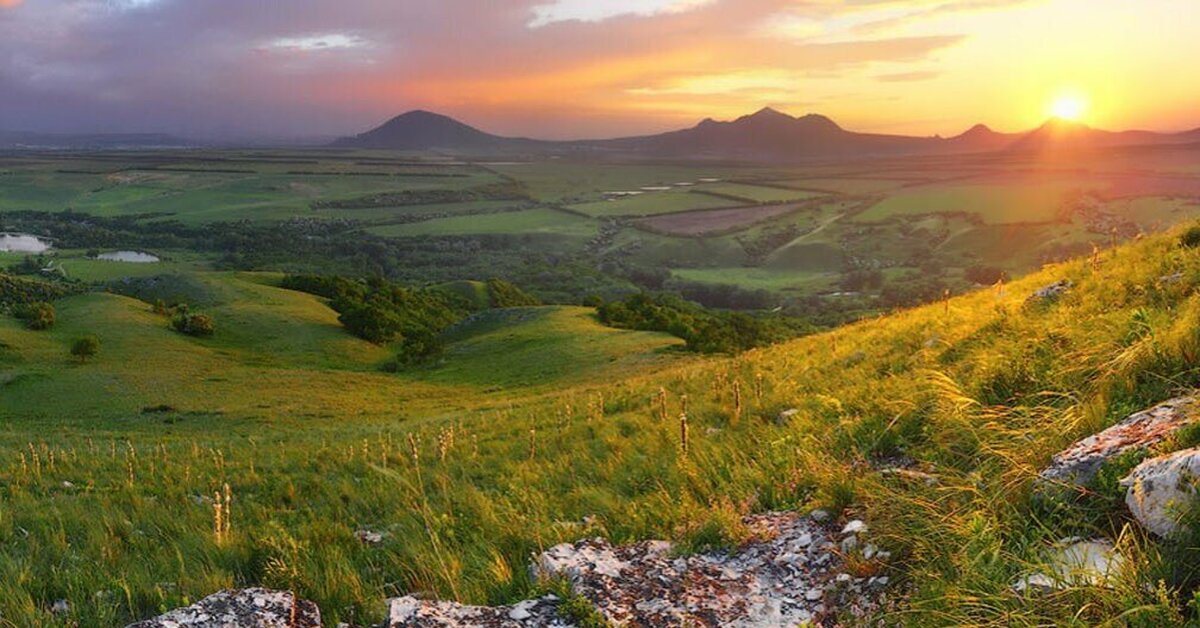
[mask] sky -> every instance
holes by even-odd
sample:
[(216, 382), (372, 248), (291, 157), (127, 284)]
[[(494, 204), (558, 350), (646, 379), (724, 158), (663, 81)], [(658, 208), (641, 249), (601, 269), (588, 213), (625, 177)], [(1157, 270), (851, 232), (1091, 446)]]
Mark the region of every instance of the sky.
[(1200, 0), (469, 0), (0, 0), (0, 130), (67, 132), (165, 132), (196, 138), (219, 139), (341, 135), (361, 132), (411, 108), (438, 111), (499, 134), (562, 139), (632, 135), (691, 126), (703, 118), (731, 119), (768, 105), (791, 114), (822, 113), (853, 130), (923, 135), (959, 133), (977, 122), (1008, 132), (1035, 127), (1055, 112), (1070, 111), (1092, 126), (1114, 129), (1184, 130), (1200, 126), (1200, 82), (1194, 65), (1200, 57)]

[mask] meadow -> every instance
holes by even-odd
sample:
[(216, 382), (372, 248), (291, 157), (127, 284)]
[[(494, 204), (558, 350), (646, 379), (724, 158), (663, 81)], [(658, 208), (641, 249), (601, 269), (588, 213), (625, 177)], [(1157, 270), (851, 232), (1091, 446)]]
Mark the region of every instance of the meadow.
[[(0, 435), (0, 574), (0, 613), (9, 625), (110, 625), (155, 614), (228, 586), (264, 585), (291, 589), (319, 603), (327, 621), (378, 622), (386, 596), (418, 591), (474, 603), (515, 601), (539, 590), (524, 567), (531, 553), (558, 542), (601, 533), (618, 541), (670, 537), (693, 549), (734, 545), (742, 539), (736, 515), (761, 510), (826, 507), (840, 519), (865, 516), (877, 541), (895, 553), (892, 563), (861, 562), (865, 572), (889, 574), (911, 598), (900, 619), (915, 625), (1000, 625), (1093, 624), (1119, 616), (1125, 625), (1161, 625), (1182, 621), (1189, 611), (1188, 549), (1154, 542), (1127, 520), (1117, 498), (1103, 490), (1075, 509), (1048, 509), (1029, 494), (1030, 481), (1052, 453), (1079, 436), (1197, 384), (1200, 253), (1171, 233), (1046, 269), (1019, 281), (733, 357), (706, 358), (673, 353), (674, 340), (657, 334), (603, 329), (585, 308), (550, 307), (492, 311), (453, 330), (441, 362), (391, 375), (376, 369), (388, 352), (345, 334), (322, 299), (277, 287), (278, 274), (200, 272), (195, 278), (219, 330), (208, 339), (180, 336), (145, 301), (99, 292), (57, 300), (60, 321), (48, 332), (29, 331), (7, 318), (0, 322), (0, 369), (5, 429)], [(1074, 587), (1051, 594), (1034, 606), (1008, 588), (1055, 538), (1095, 534), (1115, 537), (1132, 567), (1113, 588)], [(1066, 277), (1077, 286), (1056, 304), (1024, 306), (1033, 289)], [(66, 354), (69, 340), (86, 331), (102, 339), (100, 355), (83, 363)], [(938, 480), (932, 485), (877, 471), (900, 457)], [(381, 546), (364, 545), (354, 535), (364, 529), (385, 533)], [(686, 454), (678, 437), (681, 414), (692, 428)], [(775, 419), (787, 407), (800, 410), (788, 423)], [(50, 610), (60, 598), (70, 603), (66, 615)]]
[[(771, 294), (776, 306), (793, 307), (799, 299), (825, 298), (828, 307), (841, 307), (829, 294), (848, 290), (876, 298), (888, 293), (878, 309), (920, 302), (922, 293), (972, 290), (968, 271), (999, 269), (1013, 277), (1110, 243), (1161, 230), (1200, 215), (1199, 186), (1186, 149), (1166, 148), (1080, 156), (1070, 170), (1032, 155), (997, 159), (989, 156), (935, 157), (787, 166), (606, 161), (578, 162), (567, 159), (470, 160), (412, 153), (316, 149), (11, 153), (0, 156), (0, 216), (0, 227), (16, 229), (18, 212), (73, 212), (123, 221), (121, 225), (186, 269), (311, 270), (321, 265), (290, 249), (266, 255), (250, 242), (198, 250), (196, 240), (162, 247), (150, 234), (176, 223), (200, 232), (221, 224), (227, 232), (245, 219), (266, 229), (279, 223), (337, 238), (329, 267), (341, 272), (380, 273), (401, 279), (478, 280), (499, 272), (556, 301), (576, 302), (593, 293), (612, 299), (640, 289), (665, 289), (713, 296), (751, 287)], [(84, 280), (99, 281), (119, 275), (123, 269), (63, 259)], [(736, 300), (703, 296), (707, 305), (723, 307)], [(862, 286), (863, 272), (885, 279)], [(130, 269), (130, 274), (149, 274), (153, 268)]]

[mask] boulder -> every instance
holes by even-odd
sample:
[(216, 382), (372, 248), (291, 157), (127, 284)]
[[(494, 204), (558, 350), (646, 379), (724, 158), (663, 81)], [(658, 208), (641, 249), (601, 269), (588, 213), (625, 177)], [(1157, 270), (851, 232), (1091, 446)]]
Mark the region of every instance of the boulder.
[(409, 596), (389, 600), (388, 616), (383, 628), (535, 628), (571, 628), (575, 625), (559, 615), (558, 611), (561, 600), (552, 594), (540, 598), (524, 601), (510, 606), (488, 607), (462, 605), (454, 602), (424, 600)]
[(1120, 422), (1098, 433), (1081, 440), (1054, 456), (1049, 466), (1039, 474), (1038, 485), (1043, 492), (1054, 487), (1073, 486), (1084, 486), (1092, 481), (1105, 461), (1133, 450), (1144, 451), (1168, 438), (1179, 430), (1200, 420), (1200, 413), (1193, 397), (1180, 397), (1131, 415)]
[(1200, 477), (1200, 448), (1193, 448), (1144, 461), (1120, 482), (1127, 488), (1126, 503), (1133, 516), (1146, 528), (1161, 537), (1169, 537), (1178, 530), (1180, 519), (1194, 502)]
[(1045, 571), (1033, 573), (1022, 577), (1011, 587), (1018, 592), (1046, 592), (1076, 586), (1107, 586), (1119, 573), (1126, 563), (1124, 557), (1116, 551), (1112, 543), (1105, 539), (1084, 540), (1070, 538), (1060, 541), (1048, 557)]
[(211, 595), (190, 606), (176, 609), (156, 618), (131, 624), (126, 628), (318, 628), (322, 626), (319, 610), (313, 602), (298, 599), (293, 592), (285, 591), (276, 591), (260, 588), (251, 588), (242, 590), (226, 590)]

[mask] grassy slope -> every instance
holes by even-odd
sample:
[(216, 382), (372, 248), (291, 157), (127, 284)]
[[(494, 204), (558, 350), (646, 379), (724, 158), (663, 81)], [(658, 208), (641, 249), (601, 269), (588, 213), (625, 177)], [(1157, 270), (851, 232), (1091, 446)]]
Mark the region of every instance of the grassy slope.
[[(292, 587), (317, 600), (330, 620), (377, 621), (384, 596), (420, 589), (475, 602), (513, 600), (533, 587), (523, 567), (531, 550), (598, 532), (623, 540), (663, 535), (687, 540), (738, 539), (733, 515), (746, 510), (821, 506), (869, 518), (880, 542), (896, 552), (898, 580), (915, 584), (914, 605), (904, 618), (917, 625), (1093, 624), (1121, 613), (1152, 626), (1178, 621), (1171, 592), (1152, 592), (1167, 560), (1103, 493), (1087, 510), (1050, 512), (1028, 498), (1030, 479), (1056, 449), (1127, 413), (1194, 385), (1200, 320), (1200, 254), (1159, 236), (1105, 255), (1095, 271), (1085, 261), (1059, 266), (1008, 286), (1002, 297), (989, 290), (730, 359), (689, 361), (667, 368), (563, 389), (548, 395), (466, 393), (471, 387), (410, 389), (417, 380), (327, 369), (298, 377), (287, 392), (298, 407), (317, 402), (327, 415), (318, 419), (290, 409), (275, 415), (140, 415), (96, 394), (69, 401), (49, 397), (83, 389), (121, 391), (121, 379), (134, 372), (168, 381), (161, 369), (211, 358), (230, 388), (203, 391), (212, 401), (232, 405), (281, 395), (273, 368), (240, 366), (211, 347), (171, 335), (141, 306), (110, 296), (88, 296), (64, 302), (64, 328), (42, 336), (4, 326), (5, 362), (37, 371), (46, 382), (12, 382), (4, 388), (5, 411), (13, 411), (10, 387), (44, 386), (44, 403), (56, 410), (9, 422), (0, 436), (0, 545), (0, 610), (19, 626), (51, 621), (50, 604), (62, 596), (72, 601), (73, 618), (86, 625), (111, 623), (189, 601), (222, 586), (257, 583)], [(1119, 537), (1136, 570), (1116, 590), (1073, 589), (1030, 605), (1006, 589), (1050, 539), (1097, 532)], [(67, 367), (61, 343), (88, 308), (98, 308), (91, 327), (110, 320), (109, 343), (97, 364)], [(936, 487), (872, 473), (869, 461), (903, 451), (940, 478)], [(213, 537), (211, 506), (202, 499), (228, 482), (233, 496), (232, 532), (222, 541)], [(1065, 276), (1079, 284), (1061, 303), (1024, 309), (1020, 302), (1035, 288)], [(165, 360), (125, 367), (121, 343), (152, 342)], [(679, 454), (677, 415), (687, 394), (692, 438), (688, 456)], [(364, 548), (351, 535), (361, 525), (390, 532), (383, 548)], [(392, 413), (362, 412), (363, 396), (392, 396)], [(802, 410), (794, 424), (778, 427), (770, 419), (787, 406)], [(669, 420), (657, 419), (653, 394), (666, 389)], [(740, 381), (746, 406), (735, 415), (731, 389)], [(1183, 280), (1162, 286), (1156, 278), (1181, 271)], [(536, 363), (542, 352), (532, 351), (514, 362)], [(586, 515), (598, 516), (592, 528), (577, 523)]]

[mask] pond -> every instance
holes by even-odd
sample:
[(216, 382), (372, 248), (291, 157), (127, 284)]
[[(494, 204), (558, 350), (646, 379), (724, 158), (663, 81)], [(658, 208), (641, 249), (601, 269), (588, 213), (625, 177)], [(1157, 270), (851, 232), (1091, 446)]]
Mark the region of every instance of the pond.
[(117, 252), (104, 253), (97, 256), (97, 259), (110, 261), (114, 261), (134, 263), (156, 263), (160, 261), (159, 257), (149, 253), (134, 251), (115, 251)]
[(49, 241), (44, 240), (32, 235), (19, 233), (0, 233), (0, 252), (39, 253), (47, 251), (50, 247)]

